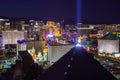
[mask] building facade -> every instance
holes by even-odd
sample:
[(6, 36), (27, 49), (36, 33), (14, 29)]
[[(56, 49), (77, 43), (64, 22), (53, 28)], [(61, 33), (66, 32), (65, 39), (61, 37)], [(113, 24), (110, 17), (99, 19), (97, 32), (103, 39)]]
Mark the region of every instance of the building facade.
[(14, 30), (10, 30), (8, 31), (2, 31), (1, 34), (1, 43), (3, 47), (7, 44), (17, 44), (17, 40), (25, 40), (27, 37), (27, 31), (20, 31)]

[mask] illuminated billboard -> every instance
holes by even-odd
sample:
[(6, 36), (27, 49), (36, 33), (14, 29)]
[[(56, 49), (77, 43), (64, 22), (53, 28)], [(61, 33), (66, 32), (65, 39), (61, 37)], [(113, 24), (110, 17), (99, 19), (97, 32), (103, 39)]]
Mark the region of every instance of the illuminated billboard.
[(98, 52), (103, 53), (103, 52), (108, 53), (115, 53), (119, 52), (119, 40), (98, 40)]

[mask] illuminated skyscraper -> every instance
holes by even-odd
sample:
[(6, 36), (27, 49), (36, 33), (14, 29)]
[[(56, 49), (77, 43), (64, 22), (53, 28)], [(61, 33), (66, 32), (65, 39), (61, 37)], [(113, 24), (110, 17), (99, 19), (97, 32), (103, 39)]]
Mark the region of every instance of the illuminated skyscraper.
[(29, 38), (32, 38), (34, 25), (35, 25), (35, 21), (33, 20), (29, 20)]
[(17, 40), (23, 40), (27, 38), (27, 34), (26, 36), (27, 32), (28, 31), (20, 31), (14, 30), (11, 30), (7, 31), (2, 31), (1, 33), (1, 37), (2, 41), (1, 39), (2, 43), (0, 43), (4, 46), (7, 44), (17, 44)]

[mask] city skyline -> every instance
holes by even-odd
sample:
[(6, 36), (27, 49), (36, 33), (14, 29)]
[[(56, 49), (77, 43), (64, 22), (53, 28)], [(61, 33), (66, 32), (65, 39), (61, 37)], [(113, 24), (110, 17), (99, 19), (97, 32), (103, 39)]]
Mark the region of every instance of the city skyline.
[(1, 0), (0, 3), (0, 61), (0, 80), (69, 80), (77, 80), (81, 79), (88, 80), (87, 77), (91, 80), (120, 80), (120, 27), (119, 4), (119, 0), (112, 1), (106, 0), (105, 1), (101, 0), (98, 1), (94, 0), (49, 0), (24, 0), (26, 1), (21, 0), (17, 1), (18, 0)]

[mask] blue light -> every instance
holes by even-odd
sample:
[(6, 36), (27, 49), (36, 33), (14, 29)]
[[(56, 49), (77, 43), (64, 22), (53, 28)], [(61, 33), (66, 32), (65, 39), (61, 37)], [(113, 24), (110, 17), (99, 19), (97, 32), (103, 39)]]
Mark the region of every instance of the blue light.
[(26, 42), (21, 43), (24, 44), (26, 44)]
[(26, 41), (24, 40), (18, 40), (16, 41), (20, 44), (26, 44)]
[(54, 35), (52, 34), (48, 34), (48, 37), (54, 37)]
[(34, 22), (34, 20), (29, 20), (29, 22)]
[(17, 40), (18, 43), (22, 43), (22, 40)]
[(78, 43), (74, 46), (79, 47), (81, 47), (81, 45), (82, 44)]
[(48, 46), (50, 46), (49, 42), (47, 45)]
[(81, 11), (81, 9), (82, 5), (81, 7), (82, 3), (81, 5), (82, 1), (81, 0), (77, 0), (76, 2), (77, 6), (76, 7), (77, 9), (76, 14), (77, 12), (76, 20), (77, 18), (77, 23), (82, 23), (82, 19), (81, 14), (82, 16)]

